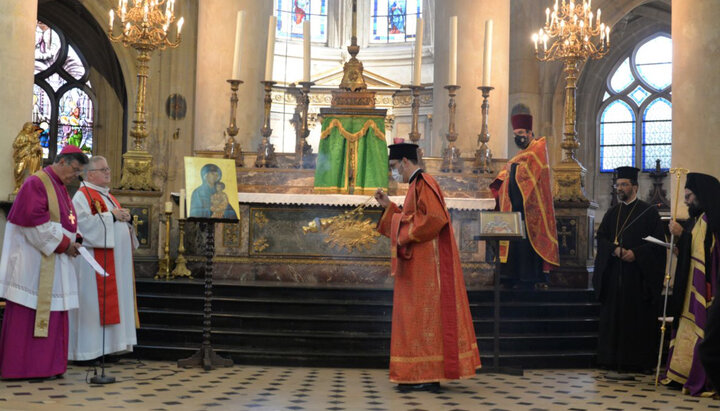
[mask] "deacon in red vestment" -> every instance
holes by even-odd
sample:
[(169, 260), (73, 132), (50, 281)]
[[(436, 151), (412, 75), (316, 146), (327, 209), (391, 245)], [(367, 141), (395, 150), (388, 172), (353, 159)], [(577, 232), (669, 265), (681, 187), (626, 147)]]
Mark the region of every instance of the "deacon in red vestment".
[(545, 138), (535, 139), (532, 130), (532, 116), (525, 114), (518, 114), (511, 117), (516, 145), (522, 150), (509, 161), (505, 168), (499, 172), (497, 177), (490, 187), (497, 202), (497, 210), (505, 212), (521, 212), (527, 235), (526, 239), (509, 242), (503, 240), (500, 245), (501, 279), (506, 286), (514, 288), (547, 288), (549, 271), (554, 267), (559, 266), (559, 254), (554, 206), (550, 186), (550, 173)]
[(76, 273), (72, 259), (78, 255), (81, 239), (77, 231), (76, 213), (65, 186), (71, 183), (81, 174), (88, 159), (79, 148), (68, 144), (61, 152), (52, 165), (27, 178), (19, 191), (8, 216), (0, 262), (0, 297), (7, 299), (0, 337), (0, 377), (4, 379), (54, 377), (66, 372), (68, 351), (68, 310), (78, 308), (77, 282)]
[(390, 361), (390, 381), (398, 383), (400, 392), (416, 390), (437, 391), (440, 381), (471, 377), (481, 365), (459, 255), (443, 193), (434, 179), (417, 166), (417, 145), (404, 143), (390, 146), (389, 166), (396, 181), (410, 183), (402, 210), (380, 189), (374, 197), (386, 209), (376, 229), (391, 240), (391, 274), (395, 278)]

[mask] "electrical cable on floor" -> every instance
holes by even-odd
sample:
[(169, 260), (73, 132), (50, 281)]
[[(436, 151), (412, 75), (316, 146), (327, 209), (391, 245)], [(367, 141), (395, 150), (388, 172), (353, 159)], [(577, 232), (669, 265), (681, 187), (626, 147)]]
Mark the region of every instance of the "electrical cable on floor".
[[(164, 368), (159, 368), (149, 367), (138, 358), (129, 358), (126, 360), (121, 360), (116, 363), (112, 363), (110, 367), (114, 366), (131, 365), (136, 364), (135, 370), (142, 370), (146, 372), (161, 372), (163, 373), (152, 377), (142, 378), (133, 377), (123, 378), (118, 378), (117, 383), (129, 381), (147, 381), (160, 380), (178, 374), (180, 370), (176, 370)], [(86, 370), (85, 382), (88, 384), (95, 385), (90, 383), (90, 374), (97, 375), (97, 367), (93, 365), (88, 367)]]

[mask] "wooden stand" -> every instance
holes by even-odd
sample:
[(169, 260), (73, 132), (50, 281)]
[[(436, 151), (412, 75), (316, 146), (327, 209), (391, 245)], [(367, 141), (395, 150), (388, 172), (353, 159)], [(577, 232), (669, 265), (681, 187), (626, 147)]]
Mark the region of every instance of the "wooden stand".
[(214, 369), (219, 366), (224, 367), (229, 367), (233, 365), (233, 360), (221, 357), (215, 353), (211, 345), (212, 290), (213, 282), (212, 278), (213, 272), (214, 241), (215, 223), (221, 222), (236, 223), (238, 220), (226, 219), (216, 219), (191, 217), (186, 220), (196, 222), (200, 224), (200, 230), (206, 232), (205, 245), (205, 253), (206, 257), (205, 268), (205, 283), (204, 304), (203, 327), (203, 339), (201, 348), (189, 358), (177, 360), (178, 367), (188, 368), (190, 367), (201, 366), (207, 371)]
[(520, 367), (502, 367), (499, 365), (500, 355), (500, 290), (501, 286), (500, 282), (501, 268), (499, 248), (500, 241), (509, 240), (507, 241), (517, 240), (516, 236), (505, 238), (497, 236), (486, 236), (481, 235), (473, 237), (476, 240), (481, 240), (486, 242), (486, 248), (492, 249), (493, 254), (495, 258), (494, 264), (495, 264), (493, 288), (493, 310), (494, 314), (493, 321), (493, 365), (489, 367), (485, 365), (479, 370), (479, 373), (497, 373), (502, 374), (523, 376), (523, 369)]

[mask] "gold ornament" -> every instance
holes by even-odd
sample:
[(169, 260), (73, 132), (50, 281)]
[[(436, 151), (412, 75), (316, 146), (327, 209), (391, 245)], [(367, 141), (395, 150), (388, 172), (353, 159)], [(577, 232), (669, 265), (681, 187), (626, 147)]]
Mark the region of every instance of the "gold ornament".
[(15, 182), (15, 188), (12, 194), (17, 194), (26, 177), (33, 174), (42, 168), (43, 151), (39, 141), (39, 136), (43, 131), (30, 122), (26, 122), (13, 143), (14, 176)]

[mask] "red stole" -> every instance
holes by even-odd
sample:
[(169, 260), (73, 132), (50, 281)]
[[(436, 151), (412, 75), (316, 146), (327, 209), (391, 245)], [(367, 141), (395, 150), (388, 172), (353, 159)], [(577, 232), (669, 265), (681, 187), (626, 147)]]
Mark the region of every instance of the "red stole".
[(455, 241), (451, 232), (451, 219), (443, 195), (434, 179), (428, 175), (423, 173), (416, 178), (409, 191), (414, 192), (414, 185), (421, 177), (437, 196), (442, 205), (448, 221), (447, 225), (440, 231), (438, 240), (441, 293), (440, 298), (442, 325), (443, 350), (445, 378), (450, 379), (460, 379), (460, 367), (458, 343), (458, 323), (456, 303), (454, 267), (454, 260), (452, 250), (452, 245)]
[[(509, 160), (504, 170), (500, 171), (496, 179), (490, 186), (497, 203), (497, 210), (505, 212), (513, 211), (509, 193), (509, 177), (512, 164), (518, 164), (515, 179), (523, 197), (523, 204), (528, 237), (534, 250), (544, 260), (544, 268), (549, 270), (550, 266), (559, 266), (559, 253), (556, 224), (552, 194), (550, 183), (550, 174), (546, 146), (546, 141), (544, 137), (537, 140), (532, 140), (528, 147)], [(508, 241), (501, 241), (500, 248), (500, 260), (504, 263), (508, 260)]]
[[(96, 278), (100, 321), (101, 325), (106, 325), (119, 324), (120, 320), (114, 254), (113, 248), (104, 249), (99, 247), (94, 247), (94, 256), (97, 261), (105, 267), (108, 277), (104, 277), (96, 272)], [(83, 193), (88, 201), (93, 215), (108, 211), (108, 208), (103, 200), (102, 196), (98, 191), (83, 185), (80, 189)], [(108, 193), (109, 197), (114, 204), (116, 208), (120, 208), (119, 202), (113, 195)], [(104, 291), (105, 284), (107, 286)]]

